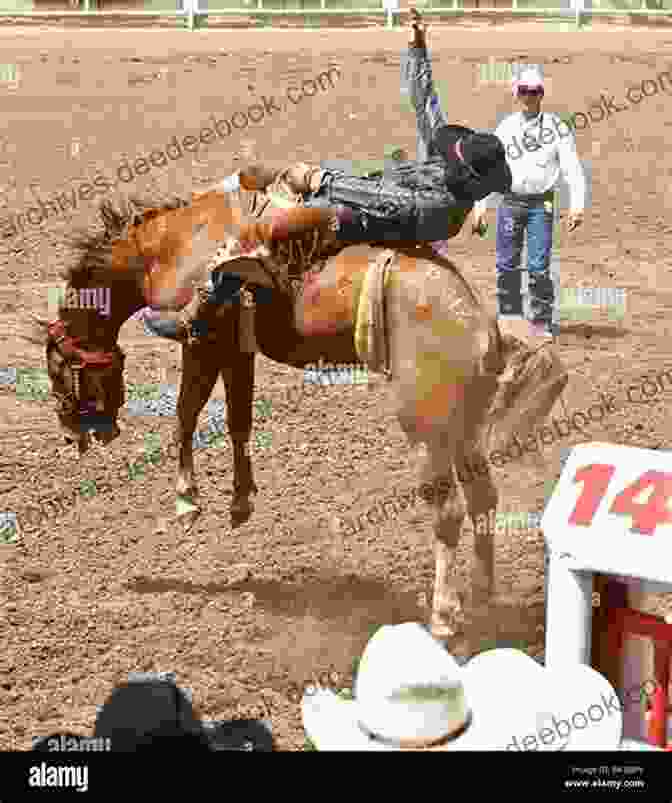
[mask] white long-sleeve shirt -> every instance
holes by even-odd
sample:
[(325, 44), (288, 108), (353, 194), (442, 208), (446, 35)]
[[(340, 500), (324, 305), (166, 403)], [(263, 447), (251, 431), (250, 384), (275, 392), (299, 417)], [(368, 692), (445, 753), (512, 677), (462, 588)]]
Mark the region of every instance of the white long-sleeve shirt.
[[(526, 120), (521, 111), (511, 114), (498, 125), (494, 133), (502, 142), (506, 150), (506, 156), (513, 178), (511, 193), (515, 195), (531, 195), (542, 194), (556, 187), (561, 174), (568, 183), (570, 192), (570, 212), (575, 213), (584, 211), (586, 188), (585, 175), (577, 154), (574, 136), (569, 127), (557, 114), (543, 111), (532, 120)], [(475, 203), (475, 214), (485, 210), (487, 202), (487, 198)]]

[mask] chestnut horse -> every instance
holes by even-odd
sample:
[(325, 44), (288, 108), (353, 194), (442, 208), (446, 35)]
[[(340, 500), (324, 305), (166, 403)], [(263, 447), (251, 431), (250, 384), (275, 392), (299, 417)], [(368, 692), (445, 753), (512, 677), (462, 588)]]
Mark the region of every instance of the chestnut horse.
[[(425, 457), (418, 481), (435, 489), (427, 503), (433, 505), (436, 565), (431, 630), (440, 640), (453, 636), (464, 622), (463, 597), (452, 580), (461, 527), (467, 513), (473, 521), (497, 508), (498, 496), (485, 455), (487, 435), (495, 435), (498, 446), (508, 443), (514, 433), (522, 440), (548, 415), (567, 382), (567, 372), (548, 345), (533, 351), (511, 336), (502, 337), (497, 324), (457, 268), (427, 245), (390, 248), (389, 281), (384, 292), (389, 374), (397, 405), (397, 416), (411, 446), (424, 445)], [(112, 421), (109, 431), (99, 436), (105, 443), (118, 435), (117, 414), (123, 403), (123, 355), (116, 344), (121, 325), (147, 303), (176, 314), (191, 297), (190, 282), (208, 266), (216, 246), (233, 234), (244, 242), (243, 230), (250, 224), (240, 195), (216, 190), (157, 209), (116, 210), (107, 202), (102, 206), (103, 234), (73, 239), (82, 254), (65, 276), (70, 287), (112, 287), (111, 315), (104, 319), (93, 309), (61, 309), (58, 321), (41, 322), (53, 392), (59, 400), (58, 419), (66, 437), (85, 452), (89, 438), (79, 425), (83, 407), (87, 402)], [(259, 351), (272, 360), (299, 369), (321, 360), (351, 364), (359, 360), (354, 341), (354, 324), (364, 276), (371, 264), (385, 249), (376, 245), (341, 245), (324, 262), (320, 273), (305, 274), (296, 297), (282, 289), (266, 264), (241, 252), (225, 269), (240, 276), (251, 286), (275, 288), (270, 302), (256, 305), (255, 332)], [(254, 509), (251, 499), (256, 490), (249, 451), (254, 383), (254, 353), (244, 351), (239, 340), (240, 305), (218, 308), (217, 319), (203, 341), (183, 344), (183, 359), (175, 435), (179, 450), (177, 493), (197, 508), (192, 443), (198, 417), (221, 374), (226, 390), (228, 431), (233, 445), (234, 494), (231, 509), (234, 526), (248, 519)], [(494, 586), (494, 539), (476, 535), (476, 567), (472, 582), (474, 597), (487, 605)], [(460, 466), (481, 464), (481, 473), (465, 482)], [(318, 228), (326, 222), (318, 216), (313, 222)]]

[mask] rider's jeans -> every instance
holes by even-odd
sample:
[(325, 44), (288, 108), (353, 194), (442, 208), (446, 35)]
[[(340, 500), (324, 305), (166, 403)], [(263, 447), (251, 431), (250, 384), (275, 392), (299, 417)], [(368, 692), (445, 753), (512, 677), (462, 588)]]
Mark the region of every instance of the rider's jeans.
[(498, 313), (502, 315), (523, 315), (521, 258), (525, 231), (527, 231), (529, 286), (530, 304), (533, 322), (552, 326), (554, 287), (550, 272), (550, 265), (554, 219), (552, 197), (552, 192), (543, 197), (505, 196), (497, 210), (496, 237), (496, 258)]

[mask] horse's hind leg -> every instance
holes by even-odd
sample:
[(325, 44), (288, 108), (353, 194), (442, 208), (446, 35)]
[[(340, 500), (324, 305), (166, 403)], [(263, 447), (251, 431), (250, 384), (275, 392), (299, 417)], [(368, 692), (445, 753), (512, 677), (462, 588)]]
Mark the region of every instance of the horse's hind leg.
[(255, 358), (254, 353), (244, 353), (233, 347), (230, 353), (226, 355), (226, 361), (221, 370), (221, 374), (226, 388), (227, 404), (227, 425), (233, 448), (234, 474), (234, 494), (230, 509), (234, 526), (241, 524), (249, 518), (254, 509), (250, 496), (258, 491), (254, 481), (249, 446), (252, 429), (252, 406), (254, 390)]
[(490, 523), (496, 512), (498, 501), (498, 493), (491, 475), (490, 469), (479, 447), (474, 446), (470, 448), (463, 447), (458, 455), (456, 462), (466, 503), (467, 512), (473, 523), (475, 534), (475, 557), (471, 582), (473, 606), (475, 613), (489, 605), (495, 589), (495, 563), (494, 532), (491, 532)]
[(179, 463), (176, 489), (178, 496), (185, 500), (191, 508), (185, 515), (198, 511), (193, 503), (198, 491), (194, 476), (193, 453), (193, 437), (199, 415), (211, 394), (218, 376), (217, 344), (202, 342), (191, 346), (183, 345), (182, 375), (177, 410), (178, 421), (175, 432), (175, 440), (179, 445)]
[(463, 612), (464, 602), (455, 573), (456, 553), (466, 512), (466, 508), (459, 490), (454, 464), (454, 452), (429, 445), (426, 463), (420, 472), (421, 496), (434, 505), (435, 565), (435, 577), (432, 608), (431, 629), (435, 638), (443, 640), (456, 636), (462, 629), (464, 618)]

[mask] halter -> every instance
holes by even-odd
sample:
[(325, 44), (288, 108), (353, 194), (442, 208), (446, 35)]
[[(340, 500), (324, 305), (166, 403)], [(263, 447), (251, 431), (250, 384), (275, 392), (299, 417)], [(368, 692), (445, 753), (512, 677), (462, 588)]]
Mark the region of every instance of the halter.
[(81, 338), (71, 336), (66, 334), (68, 323), (58, 319), (48, 324), (47, 329), (50, 340), (72, 372), (73, 378), (73, 392), (66, 394), (55, 394), (59, 400), (59, 411), (65, 413), (74, 413), (82, 405), (81, 392), (81, 380), (83, 372), (90, 369), (103, 370), (112, 366), (116, 356), (120, 357), (123, 365), (126, 356), (117, 344), (111, 352), (101, 351), (89, 351), (80, 347)]

